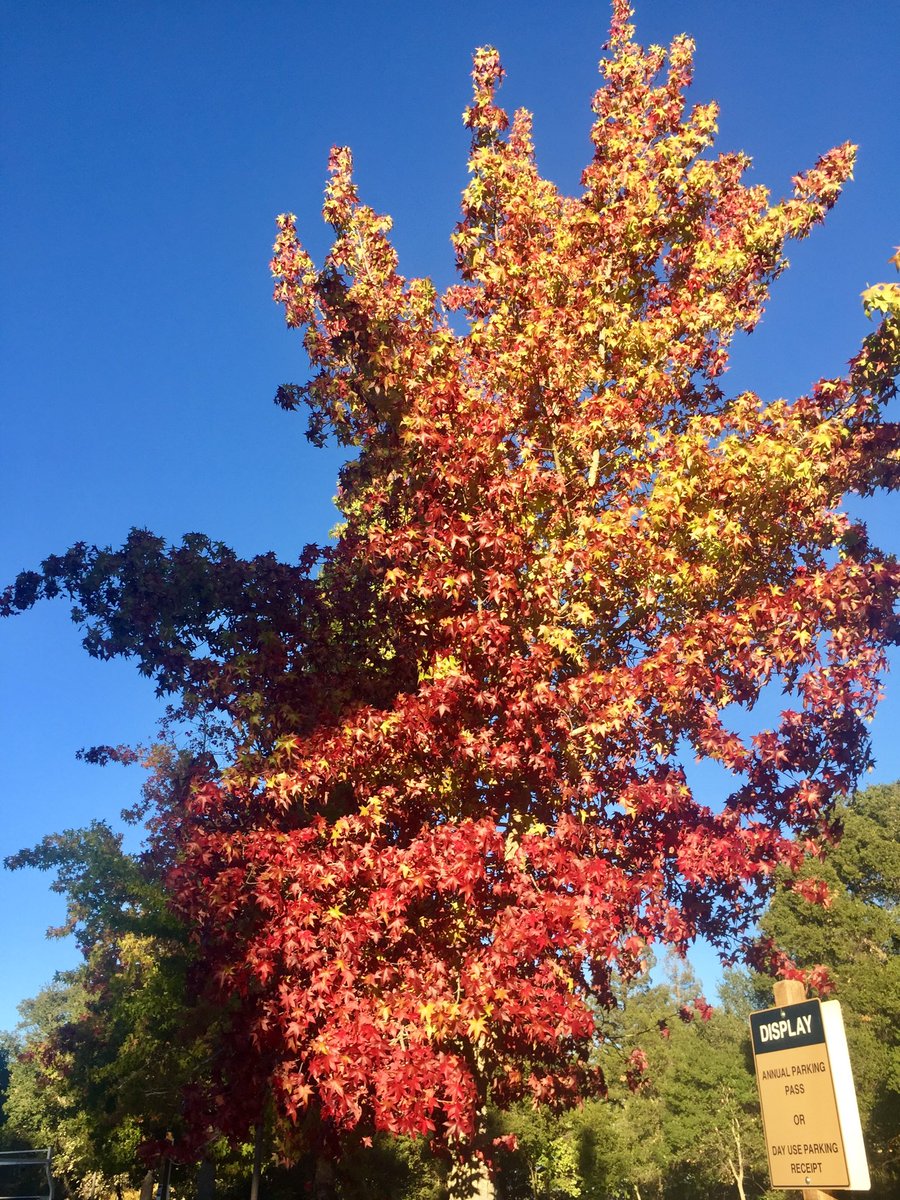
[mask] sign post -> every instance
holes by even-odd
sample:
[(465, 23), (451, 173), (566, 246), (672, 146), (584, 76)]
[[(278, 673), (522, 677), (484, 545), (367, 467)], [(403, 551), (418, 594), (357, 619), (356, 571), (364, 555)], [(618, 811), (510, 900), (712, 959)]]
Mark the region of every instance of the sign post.
[(791, 986), (776, 984), (776, 1007), (750, 1015), (751, 1036), (772, 1187), (802, 1189), (806, 1200), (827, 1196), (819, 1188), (869, 1190), (870, 1183), (840, 1007), (836, 1001), (806, 1000), (802, 983)]

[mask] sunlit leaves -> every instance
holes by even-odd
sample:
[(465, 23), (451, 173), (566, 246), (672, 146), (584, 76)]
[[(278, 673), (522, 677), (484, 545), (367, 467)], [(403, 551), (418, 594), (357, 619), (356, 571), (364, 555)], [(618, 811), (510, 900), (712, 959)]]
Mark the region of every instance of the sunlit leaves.
[[(749, 160), (741, 154), (710, 155), (716, 108), (684, 109), (693, 45), (686, 39), (644, 51), (632, 39), (628, 6), (617, 0), (581, 194), (565, 197), (537, 172), (528, 113), (509, 121), (495, 101), (503, 70), (492, 47), (476, 52), (469, 181), (454, 242), (460, 281), (440, 299), (429, 281), (403, 278), (388, 239), (390, 222), (360, 203), (347, 149), (333, 152), (324, 212), (336, 239), (321, 271), (300, 245), (293, 216), (281, 217), (272, 268), (289, 325), (303, 328), (311, 379), (281, 389), (280, 403), (309, 406), (312, 440), (333, 436), (357, 452), (341, 473), (338, 501), (345, 520), (328, 563), (328, 620), (340, 630), (362, 578), (376, 600), (350, 654), (340, 655), (340, 702), (330, 704), (328, 664), (309, 678), (312, 719), (280, 735), (259, 771), (236, 770), (196, 791), (178, 833), (183, 855), (171, 881), (256, 1060), (268, 1064), (281, 1112), (292, 1119), (314, 1100), (335, 1127), (361, 1123), (458, 1142), (473, 1137), (487, 1092), (502, 1105), (522, 1096), (562, 1105), (603, 1086), (595, 1067), (598, 1010), (612, 1002), (612, 975), (638, 973), (652, 941), (683, 948), (700, 932), (727, 953), (741, 951), (779, 863), (797, 864), (827, 828), (832, 797), (848, 791), (869, 761), (864, 725), (877, 698), (900, 576), (839, 509), (844, 494), (896, 483), (896, 433), (881, 419), (897, 370), (896, 317), (888, 315), (839, 380), (823, 380), (794, 403), (721, 390), (732, 336), (757, 324), (789, 238), (804, 237), (832, 205), (854, 162), (850, 145), (827, 153), (780, 204), (743, 179)], [(730, 781), (718, 795), (695, 795), (682, 765), (685, 753), (717, 763)], [(782, 714), (751, 728), (745, 718), (781, 688)], [(377, 672), (397, 686), (376, 692), (366, 682)]]

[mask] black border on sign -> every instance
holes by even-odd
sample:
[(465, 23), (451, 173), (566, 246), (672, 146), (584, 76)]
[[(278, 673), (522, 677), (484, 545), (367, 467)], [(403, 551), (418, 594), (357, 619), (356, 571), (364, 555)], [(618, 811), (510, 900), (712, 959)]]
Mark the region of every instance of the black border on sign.
[[(821, 1013), (821, 1001), (817, 998), (795, 1004), (779, 1005), (749, 1014), (749, 1021), (751, 1036), (751, 1046), (760, 1112), (763, 1126), (769, 1176), (771, 1187), (777, 1190), (801, 1189), (811, 1187), (844, 1190), (850, 1190), (850, 1173), (834, 1082), (834, 1077), (827, 1040), (824, 1036), (824, 1026)], [(772, 1178), (772, 1158), (769, 1148), (771, 1144), (768, 1132), (760, 1084), (760, 1056), (756, 1053), (753, 1019), (771, 1013), (787, 1013), (808, 1008), (814, 1005), (818, 1010), (819, 1027), (823, 1030), (822, 1039), (816, 1038), (804, 1041), (797, 1040), (789, 1044), (779, 1044), (778, 1050), (801, 1049), (809, 1045), (823, 1045), (827, 1065), (831, 1092), (839, 1131), (841, 1155), (845, 1167), (846, 1183), (837, 1183), (819, 1180), (812, 1182), (794, 1182), (790, 1184), (775, 1184)]]

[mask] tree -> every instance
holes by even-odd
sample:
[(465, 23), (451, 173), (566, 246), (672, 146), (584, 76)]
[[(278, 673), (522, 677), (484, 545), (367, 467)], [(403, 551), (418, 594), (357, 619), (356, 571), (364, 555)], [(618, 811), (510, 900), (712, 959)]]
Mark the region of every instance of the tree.
[[(152, 834), (142, 853), (132, 855), (122, 849), (122, 837), (102, 821), (83, 829), (65, 831), (5, 859), (7, 869), (37, 868), (55, 873), (51, 888), (66, 897), (66, 922), (48, 935), (74, 934), (85, 960), (83, 965), (25, 1004), (12, 1070), (10, 1112), (19, 1133), (60, 1148), (68, 1186), (84, 1195), (104, 1183), (136, 1182), (160, 1151), (172, 1154), (172, 1138), (186, 1143), (185, 1100), (204, 1077), (211, 1077), (216, 1037), (225, 1035), (228, 1015), (208, 1009), (198, 997), (191, 981), (192, 955), (186, 931), (168, 905), (163, 883), (171, 863), (166, 846)], [(152, 806), (156, 822), (191, 778), (188, 759), (156, 746), (144, 763), (153, 769), (145, 786), (144, 804)]]
[[(875, 1193), (886, 1197), (895, 1194), (900, 1173), (900, 856), (900, 783), (869, 787), (839, 804), (836, 816), (843, 826), (843, 836), (837, 844), (828, 848), (823, 860), (810, 859), (799, 872), (799, 886), (789, 889), (790, 878), (783, 878), (763, 922), (763, 928), (806, 974), (824, 966), (842, 1006)], [(817, 881), (828, 888), (824, 904), (811, 904), (802, 894), (815, 894)]]
[[(439, 298), (428, 279), (404, 280), (387, 237), (391, 222), (359, 202), (348, 149), (334, 150), (324, 209), (336, 239), (321, 271), (301, 247), (292, 215), (281, 217), (272, 270), (289, 325), (304, 329), (311, 381), (279, 389), (283, 406), (308, 406), (312, 441), (331, 435), (356, 454), (341, 473), (342, 526), (333, 561), (380, 582), (382, 617), (401, 661), (417, 668), (390, 705), (350, 704), (339, 719), (279, 740), (262, 771), (235, 770), (196, 790), (177, 829), (184, 857), (171, 878), (180, 907), (200, 933), (216, 988), (241, 1001), (247, 1040), (272, 1055), (276, 1103), (291, 1118), (315, 1095), (336, 1127), (367, 1121), (397, 1132), (433, 1134), (471, 1163), (490, 1148), (484, 1106), (524, 1096), (562, 1105), (603, 1086), (594, 1064), (596, 1006), (610, 1004), (612, 971), (633, 972), (650, 940), (683, 947), (701, 932), (728, 954), (746, 946), (778, 863), (798, 864), (806, 844), (827, 832), (832, 797), (848, 791), (868, 761), (865, 721), (875, 702), (885, 645), (898, 635), (893, 608), (899, 572), (839, 510), (844, 493), (895, 485), (897, 433), (880, 415), (895, 388), (898, 347), (896, 293), (879, 293), (889, 314), (840, 379), (823, 380), (794, 403), (727, 396), (721, 386), (732, 336), (755, 327), (788, 238), (805, 236), (832, 205), (853, 164), (853, 147), (840, 146), (795, 180), (793, 197), (770, 207), (763, 189), (743, 185), (744, 155), (706, 156), (716, 125), (714, 105), (683, 109), (693, 47), (682, 37), (666, 53), (634, 44), (627, 5), (617, 1), (582, 195), (568, 199), (537, 174), (527, 113), (509, 121), (494, 99), (503, 71), (493, 48), (475, 54), (470, 181), (454, 241), (461, 282)], [(692, 795), (678, 758), (685, 748), (734, 772), (735, 790), (712, 809)], [(777, 727), (743, 735), (729, 719), (777, 682), (790, 698)]]
[[(581, 1196), (586, 1200), (694, 1200), (716, 1200), (765, 1193), (766, 1163), (745, 1011), (714, 1010), (697, 996), (698, 983), (680, 963), (675, 971), (669, 963), (665, 981), (653, 985), (647, 977), (619, 990), (617, 1010), (603, 1021), (607, 1039), (600, 1056), (610, 1087), (607, 1101), (590, 1100), (579, 1111), (558, 1115), (518, 1108), (502, 1119), (502, 1127), (516, 1134), (518, 1146), (500, 1159), (498, 1179), (500, 1194), (512, 1200)], [(736, 972), (731, 973), (732, 992), (737, 988)], [(632, 1053), (635, 1044), (643, 1047), (640, 1057)]]
[[(346, 521), (320, 575), (275, 566), (278, 611), (270, 622), (237, 590), (203, 591), (220, 573), (205, 542), (179, 561), (173, 624), (120, 605), (137, 592), (104, 592), (119, 567), (107, 563), (96, 577), (77, 562), (69, 590), (101, 600), (95, 621), (111, 652), (142, 652), (132, 624), (158, 631), (144, 662), (160, 679), (238, 722), (228, 770), (201, 769), (192, 793), (162, 824), (178, 856), (167, 886), (195, 937), (212, 1000), (230, 1012), (231, 1086), (220, 1107), (235, 1130), (257, 1122), (271, 1099), (286, 1124), (315, 1104), (332, 1135), (351, 1127), (430, 1135), (458, 1155), (450, 1185), (461, 1196), (492, 1151), (485, 1107), (525, 1098), (560, 1106), (603, 1089), (596, 1062), (598, 1013), (614, 1001), (613, 975), (637, 972), (650, 941), (682, 948), (701, 932), (726, 954), (746, 953), (775, 870), (827, 833), (833, 796), (848, 792), (869, 761), (864, 721), (875, 705), (884, 649), (898, 634), (894, 603), (900, 573), (839, 509), (844, 493), (897, 485), (897, 434), (882, 412), (895, 390), (900, 299), (887, 285), (866, 302), (886, 315), (840, 379), (822, 380), (794, 403), (726, 394), (722, 385), (733, 335), (754, 329), (790, 238), (804, 237), (833, 204), (854, 160), (850, 145), (828, 152), (780, 204), (743, 182), (745, 155), (711, 156), (716, 107), (684, 108), (693, 45), (639, 48), (624, 0), (617, 0), (581, 195), (567, 198), (537, 173), (527, 112), (509, 121), (494, 99), (503, 71), (492, 47), (475, 54), (471, 173), (454, 242), (461, 282), (439, 298), (429, 280), (404, 280), (387, 237), (390, 222), (359, 202), (347, 149), (334, 150), (324, 212), (336, 239), (321, 271), (300, 246), (292, 216), (281, 217), (272, 270), (289, 325), (304, 329), (311, 380), (279, 389), (283, 407), (309, 406), (312, 441), (331, 435), (355, 454), (341, 473), (339, 503)], [(711, 808), (692, 794), (680, 761), (685, 752), (714, 759), (734, 774), (734, 790)], [(735, 721), (773, 684), (789, 697), (778, 725), (749, 734)], [(31, 598), (65, 574), (54, 564), (33, 582)], [(191, 609), (195, 559), (203, 605)], [(224, 558), (225, 579), (248, 570)]]
[(89, 1123), (67, 1086), (64, 1074), (43, 1061), (42, 1051), (46, 1038), (82, 1012), (84, 1001), (84, 985), (82, 973), (74, 972), (59, 978), (35, 997), (22, 1003), (19, 1010), (22, 1018), (10, 1049), (9, 1062), (9, 1083), (5, 1106), (6, 1128), (9, 1134), (35, 1146), (52, 1146), (54, 1150), (54, 1172), (70, 1187), (78, 1180), (89, 1178), (97, 1170), (90, 1143)]
[(652, 1080), (661, 1095), (668, 1178), (681, 1178), (681, 1194), (705, 1197), (716, 1195), (744, 1197), (766, 1191), (767, 1165), (754, 1076), (752, 1072), (746, 1023), (719, 1010), (706, 1022), (701, 1022), (689, 1031), (673, 1028), (671, 1042), (672, 1055), (663, 1078)]
[(15, 1044), (11, 1035), (7, 1032), (2, 1032), (0, 1036), (0, 1150), (5, 1150), (18, 1148), (16, 1131), (9, 1126), (7, 1107), (8, 1102), (10, 1078), (10, 1065), (15, 1053)]

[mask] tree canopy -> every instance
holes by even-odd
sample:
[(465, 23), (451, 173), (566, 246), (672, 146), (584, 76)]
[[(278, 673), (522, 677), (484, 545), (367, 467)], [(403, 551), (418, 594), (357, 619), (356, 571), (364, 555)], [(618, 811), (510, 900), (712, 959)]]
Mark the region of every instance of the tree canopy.
[[(440, 298), (428, 280), (401, 277), (385, 219), (359, 201), (348, 149), (334, 150), (323, 212), (336, 238), (321, 270), (299, 244), (293, 216), (281, 217), (272, 270), (289, 325), (303, 329), (312, 378), (278, 393), (284, 407), (308, 406), (313, 441), (332, 435), (355, 452), (341, 474), (335, 562), (380, 582), (380, 613), (407, 676), (390, 706), (351, 702), (339, 719), (279, 740), (262, 771), (232, 770), (195, 791), (178, 827), (183, 856), (171, 879), (183, 913), (201, 931), (217, 988), (241, 999), (249, 1043), (270, 1053), (277, 1103), (289, 1117), (315, 1096), (338, 1127), (365, 1121), (399, 1132), (436, 1133), (451, 1144), (476, 1139), (485, 1098), (566, 1103), (603, 1086), (595, 1065), (596, 1007), (612, 1003), (611, 974), (635, 972), (649, 941), (685, 948), (699, 932), (731, 954), (760, 911), (778, 863), (799, 864), (806, 848), (828, 833), (831, 798), (849, 791), (869, 760), (865, 724), (877, 699), (884, 647), (898, 635), (894, 607), (899, 572), (840, 510), (841, 497), (896, 481), (896, 430), (882, 421), (897, 367), (897, 315), (891, 311), (840, 379), (823, 380), (793, 403), (723, 392), (730, 339), (756, 324), (789, 238), (804, 237), (833, 204), (854, 160), (850, 145), (828, 152), (780, 204), (741, 180), (749, 161), (741, 155), (710, 156), (716, 106), (684, 107), (693, 47), (687, 38), (645, 51), (635, 43), (627, 6), (617, 2), (581, 195), (567, 198), (537, 173), (527, 112), (510, 121), (495, 100), (503, 69), (492, 47), (475, 54), (470, 177), (454, 242), (460, 281)], [(691, 792), (681, 762), (684, 751), (719, 762), (734, 776), (734, 790), (712, 807)], [(777, 726), (748, 735), (736, 717), (775, 684), (790, 698)]]

